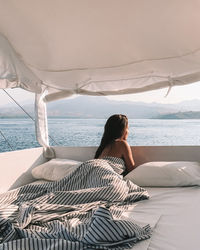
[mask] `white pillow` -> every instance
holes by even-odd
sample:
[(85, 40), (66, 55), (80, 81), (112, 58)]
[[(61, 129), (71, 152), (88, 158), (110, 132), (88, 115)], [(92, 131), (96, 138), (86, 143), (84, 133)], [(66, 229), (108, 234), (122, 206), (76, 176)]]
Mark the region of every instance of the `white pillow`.
[(200, 185), (200, 162), (177, 161), (171, 162), (167, 162), (161, 161), (163, 162), (149, 162), (141, 165), (127, 174), (124, 179), (130, 180), (136, 184), (140, 186), (185, 186)]
[(32, 174), (34, 178), (38, 179), (42, 179), (51, 181), (55, 181), (60, 179), (67, 175), (68, 175), (79, 166), (82, 162), (72, 160), (68, 159), (62, 159), (56, 158), (38, 166), (33, 169), (32, 170)]

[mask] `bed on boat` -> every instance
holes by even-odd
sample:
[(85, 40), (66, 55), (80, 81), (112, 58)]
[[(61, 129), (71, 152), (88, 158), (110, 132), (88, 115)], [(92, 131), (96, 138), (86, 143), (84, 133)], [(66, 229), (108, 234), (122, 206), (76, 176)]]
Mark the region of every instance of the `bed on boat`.
[[(130, 221), (141, 228), (151, 227), (151, 233), (150, 238), (144, 236), (130, 249), (169, 250), (174, 249), (178, 250), (199, 249), (200, 241), (198, 230), (200, 219), (199, 215), (200, 203), (200, 170), (199, 147), (193, 146), (141, 147), (132, 147), (133, 155), (139, 170), (142, 165), (146, 167), (141, 171), (147, 171), (146, 175), (142, 172), (136, 173), (130, 178), (134, 184), (134, 177), (137, 184), (141, 183), (143, 187), (149, 194), (149, 199), (142, 199), (133, 203), (125, 209), (121, 215), (120, 219), (126, 221)], [(14, 190), (18, 190), (20, 186), (34, 186), (46, 184), (51, 180), (52, 184), (55, 177), (50, 177), (43, 167), (41, 175), (36, 178), (32, 177), (33, 170), (39, 168), (40, 172), (43, 165), (47, 170), (52, 171), (51, 161), (65, 160), (68, 164), (70, 160), (84, 162), (93, 157), (96, 147), (80, 147), (75, 148), (63, 147), (55, 147), (56, 158), (47, 162), (42, 153), (41, 148), (0, 154), (0, 160), (4, 161), (4, 165), (8, 172), (13, 168), (13, 159), (18, 159), (17, 164), (21, 173), (9, 188), (11, 193)], [(58, 171), (58, 175), (65, 173), (58, 169), (62, 164), (52, 164)], [(5, 245), (13, 249), (17, 246), (13, 240), (12, 243)], [(152, 176), (148, 173), (148, 169), (153, 172), (154, 178), (149, 180)], [(36, 245), (33, 246), (38, 246), (43, 243), (28, 243)], [(58, 249), (63, 247), (67, 244), (60, 244)], [(53, 222), (55, 218), (49, 218), (49, 221)], [(34, 225), (38, 223), (33, 219)], [(129, 246), (124, 244), (124, 249)], [(1, 179), (2, 183), (4, 179), (2, 175)], [(18, 246), (23, 243), (17, 242)], [(56, 206), (53, 211), (56, 213)], [(76, 249), (72, 247), (67, 246), (71, 249)], [(162, 169), (157, 167), (162, 165)], [(65, 207), (65, 212), (67, 215), (67, 210)], [(78, 245), (78, 249), (83, 249)], [(61, 175), (55, 178), (61, 178)], [(145, 187), (145, 180), (147, 184)], [(57, 213), (59, 212), (60, 206)]]
[[(9, 193), (1, 194), (0, 249), (79, 249), (89, 249), (88, 243), (92, 249), (95, 244), (84, 240), (85, 233), (79, 234), (82, 246), (72, 243), (78, 237), (74, 232), (64, 237), (70, 242), (62, 241), (63, 233), (55, 234), (61, 229), (65, 230), (59, 220), (50, 220), (44, 229), (37, 220), (38, 216), (45, 218), (46, 213), (38, 203), (28, 204), (34, 195), (39, 199), (51, 199), (54, 193), (45, 188), (45, 184), (52, 188), (64, 187), (70, 183), (70, 178), (65, 182), (46, 182), (42, 184), (34, 184), (36, 180), (32, 175), (32, 170), (45, 163), (47, 158), (65, 159), (79, 161), (86, 161), (93, 158), (95, 148), (51, 148), (49, 143), (46, 106), (47, 102), (67, 97), (75, 94), (92, 95), (111, 95), (136, 93), (164, 88), (168, 88), (167, 95), (172, 87), (196, 82), (200, 80), (199, 64), (200, 60), (199, 46), (200, 42), (200, 0), (185, 0), (161, 1), (157, 0), (141, 1), (124, 0), (98, 1), (93, 0), (77, 1), (72, 0), (66, 1), (31, 1), (21, 0), (21, 2), (0, 0), (1, 5), (0, 14), (0, 88), (5, 89), (19, 87), (35, 93), (35, 119), (37, 140), (43, 148), (31, 149), (0, 154), (0, 166), (3, 173), (0, 177), (1, 191), (10, 189)], [(131, 237), (129, 233), (134, 232), (137, 240), (141, 240), (132, 249), (167, 250), (184, 250), (200, 248), (200, 240), (198, 227), (200, 219), (199, 214), (199, 171), (198, 164), (200, 160), (199, 147), (168, 147), (132, 147), (138, 170), (145, 170), (137, 179), (126, 181), (119, 177), (107, 166), (110, 176), (106, 181), (113, 181), (120, 194), (119, 183), (133, 194), (135, 189), (144, 198), (149, 193), (150, 198), (134, 202), (122, 216), (127, 219), (119, 223), (113, 220), (109, 215), (108, 205), (93, 213), (94, 219), (86, 218), (86, 222), (94, 222), (103, 216), (112, 224), (112, 230), (118, 225), (118, 230), (114, 233), (125, 236), (123, 242), (112, 245), (109, 241), (109, 248), (129, 247)], [(147, 187), (143, 181), (141, 189), (133, 185), (134, 181), (144, 180), (143, 175), (148, 172), (149, 176), (154, 173), (151, 177), (151, 185)], [(106, 242), (100, 239), (100, 243), (97, 247), (104, 250), (108, 245), (109, 238)], [(88, 224), (80, 229), (82, 224), (75, 220), (81, 233), (88, 228)], [(58, 215), (73, 209), (60, 207)], [(109, 232), (104, 227), (103, 236), (108, 237)], [(56, 210), (52, 209), (48, 212), (53, 216)], [(150, 227), (153, 235), (148, 239)], [(7, 220), (10, 215), (14, 224)], [(34, 186), (40, 187), (40, 191), (36, 188), (34, 194)], [(16, 194), (18, 198), (21, 202), (16, 203)], [(113, 210), (117, 215), (118, 206)], [(44, 196), (39, 197), (40, 192), (44, 192)], [(43, 230), (35, 234), (34, 230)], [(100, 225), (96, 230), (103, 230)], [(48, 236), (53, 231), (55, 236)], [(135, 178), (135, 173), (129, 178)], [(19, 236), (24, 238), (16, 240)], [(34, 218), (36, 224), (32, 224)], [(44, 237), (43, 241), (38, 239)]]

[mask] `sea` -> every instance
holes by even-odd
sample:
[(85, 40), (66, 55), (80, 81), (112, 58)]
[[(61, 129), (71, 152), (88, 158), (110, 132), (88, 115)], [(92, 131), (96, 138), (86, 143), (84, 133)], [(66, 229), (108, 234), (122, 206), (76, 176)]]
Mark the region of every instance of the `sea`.
[[(200, 120), (175, 120), (153, 119), (129, 119), (129, 134), (128, 141), (130, 145), (134, 146), (143, 145), (143, 146), (150, 145), (200, 145)], [(50, 145), (75, 146), (98, 146), (102, 136), (106, 119), (79, 119), (58, 118), (54, 119), (48, 119), (48, 123), (50, 139)], [(41, 146), (36, 142), (35, 131), (35, 126), (32, 120), (23, 118), (13, 119), (9, 119), (0, 119), (0, 152), (5, 152), (9, 151), (26, 149)]]

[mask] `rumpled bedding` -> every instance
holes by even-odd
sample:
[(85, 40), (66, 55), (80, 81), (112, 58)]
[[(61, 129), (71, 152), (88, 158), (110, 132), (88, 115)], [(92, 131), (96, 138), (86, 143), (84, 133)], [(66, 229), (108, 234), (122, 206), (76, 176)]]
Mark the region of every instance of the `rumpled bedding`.
[[(54, 250), (67, 249), (71, 250), (78, 249), (124, 249), (129, 248), (139, 241), (150, 238), (151, 234), (151, 229), (149, 225), (141, 227), (130, 221), (120, 220), (122, 214), (132, 203), (149, 198), (147, 191), (129, 181), (123, 180), (123, 177), (115, 172), (107, 160), (101, 159), (94, 159), (83, 163), (69, 175), (58, 181), (41, 184), (30, 184), (2, 194), (0, 196), (0, 250), (7, 249), (24, 249), (28, 250), (41, 249), (56, 249)], [(114, 157), (111, 164), (115, 163)]]

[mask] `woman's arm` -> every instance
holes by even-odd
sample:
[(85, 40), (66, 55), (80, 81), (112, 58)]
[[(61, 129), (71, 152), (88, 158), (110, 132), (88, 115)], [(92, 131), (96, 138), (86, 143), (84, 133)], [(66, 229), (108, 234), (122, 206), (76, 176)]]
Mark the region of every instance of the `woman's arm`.
[(132, 171), (135, 167), (135, 163), (133, 158), (131, 149), (128, 143), (126, 142), (128, 141), (122, 140), (122, 156), (125, 162), (127, 172), (128, 172)]

